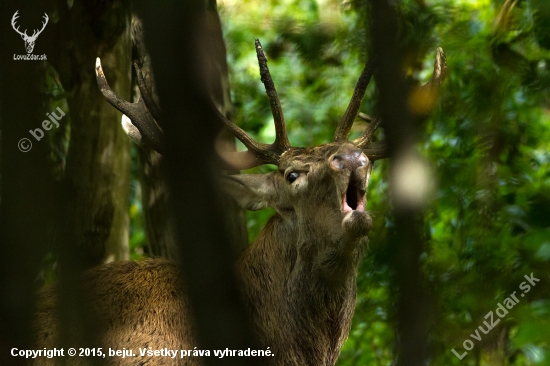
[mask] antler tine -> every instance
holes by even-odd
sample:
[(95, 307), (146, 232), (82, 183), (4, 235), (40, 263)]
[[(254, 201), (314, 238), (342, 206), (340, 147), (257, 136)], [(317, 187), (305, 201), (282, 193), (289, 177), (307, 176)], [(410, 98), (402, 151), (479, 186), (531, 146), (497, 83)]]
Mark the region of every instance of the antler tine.
[(163, 132), (157, 124), (149, 112), (141, 97), (136, 103), (128, 102), (117, 96), (110, 87), (105, 77), (99, 57), (97, 57), (95, 66), (97, 83), (100, 90), (109, 103), (114, 107), (129, 117), (132, 123), (139, 131), (142, 137), (143, 141), (161, 154), (166, 151)]
[(375, 118), (373, 119), (369, 116), (360, 116), (360, 118), (365, 119), (369, 118), (370, 122), (359, 137), (352, 142), (357, 146), (362, 149), (364, 153), (368, 156), (371, 161), (382, 159), (389, 157), (389, 151), (386, 143), (382, 142), (370, 142), (375, 132), (382, 122), (381, 118)]
[(270, 104), (276, 131), (276, 138), (274, 144), (273, 144), (281, 149), (281, 153), (290, 148), (291, 146), (289, 142), (286, 130), (285, 122), (281, 105), (276, 91), (275, 86), (267, 66), (267, 59), (263, 51), (260, 41), (255, 38), (255, 44), (260, 71), (261, 79), (264, 85)]
[(148, 110), (156, 121), (162, 121), (161, 115), (162, 115), (160, 107), (159, 107), (153, 98), (152, 87), (149, 82), (148, 84), (142, 74), (141, 70), (137, 62), (134, 62), (134, 68), (136, 72), (137, 79), (137, 83), (140, 91), (141, 96)]
[[(359, 138), (355, 139), (353, 143), (364, 151), (367, 156), (372, 160), (382, 159), (388, 157), (389, 153), (385, 143), (375, 143), (370, 141), (376, 130), (382, 122), (380, 118), (376, 118), (370, 121), (369, 125), (365, 129)], [(428, 83), (420, 87), (421, 91), (430, 95), (430, 100), (434, 101), (441, 85), (446, 78), (447, 68), (446, 57), (441, 47), (437, 47), (436, 56), (432, 77)]]
[(389, 151), (387, 143), (383, 142), (370, 142), (364, 147), (362, 147), (362, 151), (367, 155), (370, 161), (373, 161), (388, 158), (389, 156)]
[(244, 152), (238, 152), (232, 151), (223, 153), (223, 160), (228, 164), (230, 169), (240, 170), (244, 170), (256, 167), (265, 163), (261, 159), (260, 160), (256, 154), (249, 150)]
[(356, 139), (352, 142), (358, 147), (362, 149), (364, 153), (368, 156), (371, 161), (382, 159), (389, 157), (389, 152), (387, 144), (384, 142), (370, 142), (375, 132), (382, 122), (381, 118), (373, 118), (369, 116), (363, 115), (359, 117), (366, 120), (369, 118), (370, 122), (361, 135)]
[(436, 103), (440, 88), (446, 77), (447, 69), (446, 57), (441, 47), (437, 48), (433, 71), (431, 79), (424, 85), (414, 88), (413, 89), (409, 97), (409, 109), (420, 118), (425, 118), (432, 110)]
[(434, 92), (437, 92), (441, 85), (444, 81), (446, 77), (447, 71), (447, 67), (446, 56), (442, 48), (438, 47), (436, 51), (436, 58), (434, 64), (434, 68), (433, 72), (432, 77), (429, 82), (422, 86), (422, 88), (428, 88)]
[(365, 66), (358, 80), (349, 104), (344, 114), (339, 123), (335, 133), (334, 140), (336, 142), (342, 142), (347, 140), (350, 131), (361, 104), (367, 87), (373, 75), (375, 67), (373, 60), (370, 60)]
[(380, 118), (376, 118), (370, 122), (359, 137), (357, 139), (353, 140), (353, 142), (357, 147), (362, 148), (366, 147), (369, 142), (374, 134), (376, 130), (380, 125), (382, 121), (381, 120)]
[[(234, 153), (228, 154), (224, 152), (224, 156), (235, 168), (244, 169), (251, 168), (263, 164), (273, 164), (278, 165), (282, 153), (279, 148), (279, 147), (274, 144), (264, 144), (256, 141), (242, 129), (229, 120), (212, 104), (212, 107), (219, 121), (225, 125), (235, 137), (241, 141), (249, 151), (240, 153)], [(246, 160), (249, 162), (252, 161), (249, 156), (249, 152), (255, 155), (256, 159), (252, 165), (248, 164), (246, 168), (240, 167), (241, 165), (238, 161), (247, 154)]]
[(223, 152), (224, 159), (235, 168), (240, 169), (246, 169), (265, 164), (273, 164), (278, 165), (281, 157), (283, 153), (291, 148), (288, 138), (282, 109), (274, 84), (267, 65), (267, 60), (262, 48), (260, 41), (256, 39), (255, 44), (262, 82), (263, 82), (270, 103), (276, 131), (276, 137), (273, 144), (265, 144), (257, 142), (243, 130), (230, 121), (213, 106), (217, 117), (231, 132), (238, 139), (247, 147), (248, 152)]

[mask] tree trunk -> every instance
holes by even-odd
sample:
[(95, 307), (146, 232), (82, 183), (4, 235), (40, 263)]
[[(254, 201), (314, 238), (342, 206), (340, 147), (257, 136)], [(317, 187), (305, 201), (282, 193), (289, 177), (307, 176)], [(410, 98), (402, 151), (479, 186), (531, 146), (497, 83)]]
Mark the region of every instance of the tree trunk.
[[(130, 79), (131, 39), (130, 35), (131, 5), (129, 0), (119, 0), (110, 2), (97, 1), (68, 3), (64, 1), (56, 1), (56, 10), (60, 20), (52, 23), (47, 38), (49, 49), (56, 50), (48, 59), (57, 71), (59, 79), (68, 95), (67, 102), (69, 107), (67, 113), (71, 123), (70, 141), (61, 191), (66, 203), (62, 214), (58, 216), (59, 228), (58, 242), (61, 304), (60, 303), (62, 341), (67, 346), (95, 344), (94, 340), (100, 330), (95, 328), (94, 314), (85, 313), (81, 303), (82, 295), (87, 289), (79, 288), (79, 279), (84, 270), (104, 262), (129, 258), (128, 239), (129, 224), (128, 211), (130, 165), (129, 140), (120, 126), (121, 114), (107, 103), (98, 89), (95, 78), (94, 66), (96, 57), (100, 57), (105, 71), (113, 89), (120, 96), (129, 98), (131, 90)], [(75, 338), (68, 339), (68, 326), (79, 328), (80, 332)]]
[[(172, 259), (177, 259), (177, 252), (174, 227), (173, 221), (168, 212), (169, 200), (165, 178), (161, 172), (162, 156), (145, 145), (139, 149), (141, 191), (142, 195), (142, 204), (145, 220), (147, 239), (146, 253), (151, 256), (160, 256)], [(232, 107), (230, 97), (229, 78), (226, 60), (225, 47), (221, 32), (217, 32), (212, 40), (213, 56), (208, 58), (208, 64), (206, 65), (207, 87), (214, 103), (225, 116), (230, 118)], [(248, 241), (245, 211), (231, 201), (228, 214), (231, 220), (230, 229), (236, 252), (240, 251), (246, 247)], [(143, 72), (153, 74), (153, 69), (143, 41), (142, 22), (135, 16), (132, 22), (133, 52), (133, 60), (137, 60)], [(229, 148), (235, 149), (234, 137), (228, 133), (224, 133), (221, 137)], [(215, 6), (210, 15), (220, 21)], [(133, 102), (137, 101), (138, 96), (136, 95)]]
[(128, 239), (129, 221), (128, 217), (129, 171), (130, 157), (128, 139), (120, 126), (121, 114), (109, 105), (98, 90), (95, 78), (94, 67), (96, 57), (101, 57), (104, 69), (115, 92), (127, 99), (130, 95), (130, 66), (131, 50), (130, 27), (130, 1), (116, 1), (107, 5), (101, 2), (77, 2), (69, 9), (65, 3), (59, 3), (58, 10), (61, 16), (54, 42), (61, 48), (53, 64), (65, 89), (69, 94), (68, 100), (71, 123), (70, 147), (68, 151), (64, 187), (68, 200), (68, 205), (63, 223), (68, 231), (66, 235), (71, 241), (69, 250), (78, 256), (79, 267), (86, 268), (105, 262), (129, 258)]
[[(219, 168), (215, 162), (214, 141), (221, 129), (211, 108), (211, 91), (208, 87), (211, 61), (223, 56), (224, 51), (215, 40), (221, 38), (221, 29), (214, 1), (207, 4), (199, 0), (184, 2), (172, 1), (143, 5), (141, 14), (146, 28), (145, 38), (154, 64), (158, 86), (158, 92), (165, 121), (167, 152), (164, 156), (170, 200), (170, 208), (174, 218), (178, 248), (185, 288), (196, 327), (197, 340), (201, 349), (243, 349), (255, 347), (254, 337), (249, 327), (250, 323), (240, 296), (234, 270), (235, 253), (232, 249), (226, 207), (227, 198), (221, 192), (218, 179)], [(225, 357), (205, 359), (205, 364), (244, 365), (258, 364), (254, 358), (234, 359)], [(177, 39), (177, 47), (173, 43), (173, 39)]]
[(374, 77), (379, 90), (378, 107), (390, 153), (390, 186), (395, 224), (394, 232), (388, 244), (394, 254), (390, 264), (395, 275), (392, 280), (395, 287), (399, 289), (396, 304), (398, 351), (396, 366), (422, 365), (427, 363), (430, 358), (430, 351), (428, 343), (429, 327), (433, 313), (432, 308), (431, 295), (425, 286), (425, 280), (419, 264), (424, 247), (423, 224), (426, 199), (421, 196), (408, 195), (402, 184), (408, 177), (403, 177), (404, 167), (412, 166), (416, 174), (414, 179), (431, 179), (423, 160), (415, 150), (414, 145), (420, 124), (418, 122), (419, 115), (413, 115), (407, 104), (410, 88), (403, 72), (404, 50), (398, 39), (399, 21), (394, 4), (386, 0), (373, 0), (370, 4), (370, 30), (372, 38), (371, 54), (377, 59), (378, 69)]

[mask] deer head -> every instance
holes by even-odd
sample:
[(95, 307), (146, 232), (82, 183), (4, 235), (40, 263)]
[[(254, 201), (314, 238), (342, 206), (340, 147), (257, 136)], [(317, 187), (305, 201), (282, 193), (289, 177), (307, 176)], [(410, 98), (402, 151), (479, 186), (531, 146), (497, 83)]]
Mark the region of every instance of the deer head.
[(16, 20), (19, 16), (17, 10), (12, 18), (11, 23), (12, 26), (15, 31), (20, 34), (25, 43), (25, 46), (27, 53), (32, 53), (34, 48), (35, 42), (38, 36), (44, 29), (47, 24), (49, 19), (46, 13), (44, 15), (44, 20), (45, 20), (42, 24), (42, 28), (39, 30), (34, 30), (31, 36), (26, 35), (26, 30), (23, 32), (19, 31), (19, 27), (16, 27)]
[[(288, 140), (283, 113), (260, 42), (256, 39), (256, 49), (261, 75), (271, 106), (276, 132), (275, 141), (271, 144), (259, 143), (215, 109), (217, 118), (248, 148), (246, 152), (223, 152), (224, 159), (231, 166), (243, 169), (265, 164), (275, 164), (278, 170), (262, 175), (232, 175), (224, 177), (224, 188), (243, 207), (252, 211), (271, 206), (277, 211), (255, 241), (242, 255), (238, 263), (238, 270), (242, 274), (243, 292), (253, 318), (260, 343), (271, 348), (279, 358), (266, 361), (270, 365), (335, 364), (341, 347), (348, 333), (355, 304), (355, 278), (367, 234), (372, 226), (372, 220), (366, 210), (366, 193), (373, 162), (387, 156), (387, 149), (384, 143), (370, 141), (381, 122), (380, 118), (361, 117), (370, 122), (358, 139), (348, 141), (349, 132), (356, 117), (367, 86), (375, 68), (372, 62), (367, 63), (358, 81), (349, 105), (335, 132), (334, 141), (313, 147), (292, 147)], [(152, 97), (150, 84), (135, 64), (141, 97), (137, 103), (129, 103), (116, 96), (107, 83), (99, 59), (96, 60), (96, 71), (99, 88), (110, 103), (130, 118), (123, 117), (123, 124), (135, 142), (149, 145), (161, 153), (166, 150), (162, 129), (156, 122), (161, 120), (160, 110)], [(430, 93), (445, 77), (445, 56), (439, 48), (432, 80), (426, 87)]]

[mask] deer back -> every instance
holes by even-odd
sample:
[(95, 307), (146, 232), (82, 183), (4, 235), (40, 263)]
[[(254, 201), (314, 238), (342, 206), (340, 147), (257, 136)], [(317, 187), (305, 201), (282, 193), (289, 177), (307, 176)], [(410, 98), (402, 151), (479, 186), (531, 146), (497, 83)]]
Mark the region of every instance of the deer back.
[[(141, 356), (140, 351), (164, 349), (192, 350), (197, 346), (194, 337), (186, 299), (177, 266), (172, 262), (158, 258), (134, 262), (124, 261), (110, 263), (87, 271), (81, 280), (81, 288), (85, 289), (80, 304), (94, 322), (93, 327), (98, 338), (94, 340), (94, 345), (69, 343), (79, 330), (68, 326), (67, 347), (80, 348), (101, 347), (103, 353), (108, 354), (109, 348), (116, 350), (132, 350), (136, 357), (108, 357), (104, 359), (97, 357), (91, 358), (96, 362), (112, 365), (133, 365), (150, 362), (156, 365), (172, 365), (176, 364), (197, 365), (201, 364), (199, 358), (187, 357), (181, 360), (178, 353), (178, 363), (168, 357), (156, 357), (146, 354)], [(36, 319), (36, 349), (61, 347), (59, 327), (59, 284), (54, 284), (40, 291)], [(35, 358), (34, 365), (59, 365), (59, 358)], [(82, 357), (72, 357), (67, 361), (72, 365), (86, 365), (89, 361)]]

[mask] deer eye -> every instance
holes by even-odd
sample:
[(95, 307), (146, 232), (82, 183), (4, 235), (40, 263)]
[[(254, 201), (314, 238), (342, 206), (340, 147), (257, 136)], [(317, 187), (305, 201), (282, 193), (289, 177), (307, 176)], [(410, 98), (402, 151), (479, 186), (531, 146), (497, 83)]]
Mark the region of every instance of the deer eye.
[(299, 173), (297, 172), (292, 172), (288, 174), (286, 178), (289, 184), (293, 183), (299, 176)]

